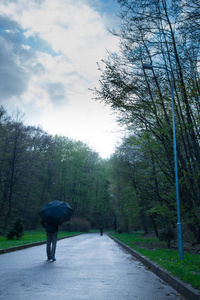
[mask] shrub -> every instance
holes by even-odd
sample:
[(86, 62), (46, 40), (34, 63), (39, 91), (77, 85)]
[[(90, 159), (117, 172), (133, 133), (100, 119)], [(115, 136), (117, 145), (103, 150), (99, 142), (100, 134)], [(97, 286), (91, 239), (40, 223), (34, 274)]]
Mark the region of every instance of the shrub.
[(73, 218), (70, 223), (72, 225), (68, 225), (68, 228), (70, 228), (70, 231), (81, 232), (89, 232), (89, 231), (91, 227), (90, 222), (89, 223), (86, 219), (79, 217), (75, 217), (77, 218)]
[(68, 232), (72, 231), (71, 228), (71, 223), (69, 220), (67, 223), (66, 221), (63, 225), (62, 223), (61, 230), (63, 231), (67, 231)]
[(160, 241), (162, 241), (166, 242), (168, 248), (170, 248), (170, 245), (171, 241), (175, 239), (175, 234), (174, 230), (170, 227), (166, 227), (168, 228), (163, 229), (160, 233), (158, 237)]
[(24, 228), (22, 223), (20, 219), (17, 219), (15, 223), (13, 228), (10, 229), (7, 235), (6, 234), (7, 239), (13, 240), (16, 236), (16, 239), (20, 239), (24, 234), (23, 232)]

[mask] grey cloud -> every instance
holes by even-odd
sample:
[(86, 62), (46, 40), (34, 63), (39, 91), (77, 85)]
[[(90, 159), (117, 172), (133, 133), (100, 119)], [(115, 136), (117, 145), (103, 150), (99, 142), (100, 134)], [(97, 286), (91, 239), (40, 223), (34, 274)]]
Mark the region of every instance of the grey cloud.
[(17, 22), (11, 20), (3, 16), (0, 16), (0, 25), (1, 31), (6, 30), (4, 29), (15, 30), (18, 26)]
[(59, 83), (50, 83), (46, 85), (46, 90), (47, 90), (51, 100), (53, 102), (56, 104), (60, 105), (67, 101), (66, 99), (65, 92), (65, 88), (63, 84)]
[[(5, 102), (14, 96), (18, 97), (24, 93), (27, 89), (29, 81), (31, 78), (32, 74), (40, 74), (44, 72), (44, 68), (43, 65), (37, 62), (35, 52), (38, 48), (39, 45), (40, 51), (43, 46), (47, 48), (47, 44), (41, 40), (35, 39), (26, 38), (22, 29), (21, 29), (19, 24), (7, 18), (0, 16), (0, 99), (1, 103)], [(30, 46), (25, 48), (25, 45)]]
[[(27, 90), (29, 82), (31, 79), (32, 75), (39, 75), (45, 72), (45, 67), (37, 61), (37, 53), (42, 52), (50, 54), (53, 56), (56, 55), (48, 44), (37, 36), (26, 38), (22, 29), (19, 24), (7, 18), (0, 16), (0, 98), (1, 104), (6, 102), (14, 96), (19, 97)], [(60, 105), (66, 101), (65, 94), (65, 87), (60, 83), (48, 83), (42, 87), (46, 89), (52, 102)]]
[(1, 64), (0, 71), (0, 99), (5, 100), (10, 97), (14, 96), (18, 96), (24, 92), (26, 90), (28, 82), (27, 75), (25, 71), (17, 64), (15, 55), (12, 51), (12, 47), (7, 47), (7, 45), (5, 45), (4, 41), (0, 40), (0, 66)]
[[(46, 0), (29, 0), (29, 2), (35, 3), (37, 5), (43, 4), (42, 3)], [(8, 5), (8, 4), (13, 2), (14, 3), (17, 1), (15, 0), (0, 0), (3, 1), (4, 5)]]
[(37, 75), (41, 74), (45, 72), (45, 70), (44, 66), (40, 63), (36, 63), (32, 68), (32, 72), (36, 75)]
[(23, 48), (23, 35), (20, 33), (18, 24), (4, 17), (0, 17), (0, 67), (0, 100), (3, 102), (9, 98), (13, 96), (18, 96), (22, 94), (26, 90), (28, 83), (28, 78), (26, 68), (24, 67), (25, 63), (30, 57), (30, 53)]

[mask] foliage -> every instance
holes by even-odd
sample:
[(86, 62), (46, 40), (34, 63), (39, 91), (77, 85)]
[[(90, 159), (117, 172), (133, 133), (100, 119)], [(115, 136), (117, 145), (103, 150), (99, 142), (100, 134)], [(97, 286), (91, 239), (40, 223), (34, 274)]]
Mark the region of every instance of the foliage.
[[(176, 197), (174, 179), (174, 167), (172, 109), (172, 92), (171, 88), (173, 85), (177, 158), (181, 213), (182, 221), (189, 226), (195, 237), (197, 243), (200, 243), (200, 217), (198, 212), (200, 183), (199, 179), (200, 163), (199, 122), (200, 118), (199, 101), (199, 64), (200, 50), (199, 46), (200, 36), (200, 6), (198, 1), (194, 0), (184, 1), (118, 0), (121, 8), (120, 15), (120, 26), (111, 32), (120, 39), (120, 54), (109, 53), (108, 58), (99, 63), (100, 77), (100, 87), (93, 90), (97, 101), (103, 101), (119, 114), (118, 121), (126, 130), (126, 137), (116, 152), (114, 158), (116, 164), (113, 169), (116, 175), (112, 179), (112, 193), (118, 194), (120, 215), (124, 227), (130, 227), (126, 211), (135, 206), (146, 234), (151, 224), (158, 236), (158, 227), (163, 223), (176, 224)], [(155, 66), (151, 71), (143, 68), (144, 63)]]
[(89, 223), (86, 219), (82, 218), (78, 217), (80, 218), (74, 218), (68, 223), (68, 227), (69, 231), (87, 232), (89, 232), (89, 231), (91, 227), (90, 222)]
[(63, 136), (51, 136), (38, 127), (24, 126), (22, 117), (19, 112), (16, 117), (11, 119), (2, 107), (0, 117), (0, 212), (1, 216), (0, 223), (0, 232), (4, 235), (12, 223), (13, 218), (23, 218), (24, 225), (26, 229), (36, 229), (41, 221), (39, 212), (44, 204), (56, 199), (63, 201), (68, 202), (74, 210), (74, 216), (82, 218), (90, 222), (92, 219), (92, 227), (99, 228), (99, 224), (103, 221), (106, 227), (110, 227), (113, 213), (113, 208), (109, 201), (109, 180), (106, 168), (106, 161), (100, 158), (98, 154), (90, 149), (86, 144), (80, 141), (76, 141)]
[(20, 219), (17, 219), (15, 223), (13, 228), (10, 229), (6, 236), (8, 240), (13, 240), (15, 237), (17, 240), (20, 239), (24, 234), (24, 227)]
[(171, 241), (175, 239), (175, 234), (174, 230), (170, 227), (168, 227), (164, 229), (159, 233), (159, 237), (158, 235), (160, 241), (162, 241), (166, 242), (166, 243), (169, 249), (170, 247), (170, 245)]
[[(165, 269), (169, 271), (173, 275), (179, 278), (183, 281), (190, 284), (193, 288), (200, 289), (200, 256), (196, 254), (192, 254), (184, 251), (184, 256), (183, 260), (179, 260), (178, 255), (178, 250), (155, 248), (152, 252), (152, 250), (145, 249), (145, 241), (147, 244), (147, 241), (152, 243), (156, 241), (149, 238), (147, 240), (144, 236), (142, 239), (142, 233), (132, 233), (130, 234), (125, 234), (115, 235), (115, 238), (126, 244), (140, 253), (145, 256), (149, 258)], [(144, 247), (141, 246), (139, 247), (133, 244), (138, 241), (143, 242)]]

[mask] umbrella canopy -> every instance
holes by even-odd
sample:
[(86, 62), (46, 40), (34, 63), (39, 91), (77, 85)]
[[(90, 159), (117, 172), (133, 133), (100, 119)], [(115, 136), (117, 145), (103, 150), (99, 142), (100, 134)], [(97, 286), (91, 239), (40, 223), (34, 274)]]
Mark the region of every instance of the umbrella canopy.
[(49, 224), (56, 225), (60, 225), (66, 221), (70, 220), (71, 217), (73, 213), (73, 210), (68, 203), (59, 201), (60, 200), (55, 200), (53, 201), (48, 203), (44, 205), (39, 214), (42, 218), (44, 222)]

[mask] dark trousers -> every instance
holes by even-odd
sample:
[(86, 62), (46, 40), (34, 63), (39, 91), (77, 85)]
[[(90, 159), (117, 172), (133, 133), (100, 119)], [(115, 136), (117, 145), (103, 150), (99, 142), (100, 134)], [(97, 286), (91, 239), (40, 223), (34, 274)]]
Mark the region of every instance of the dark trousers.
[(56, 248), (57, 238), (58, 232), (51, 233), (47, 232), (46, 233), (47, 239), (47, 243), (46, 247), (47, 257), (49, 258), (53, 256), (55, 256)]

